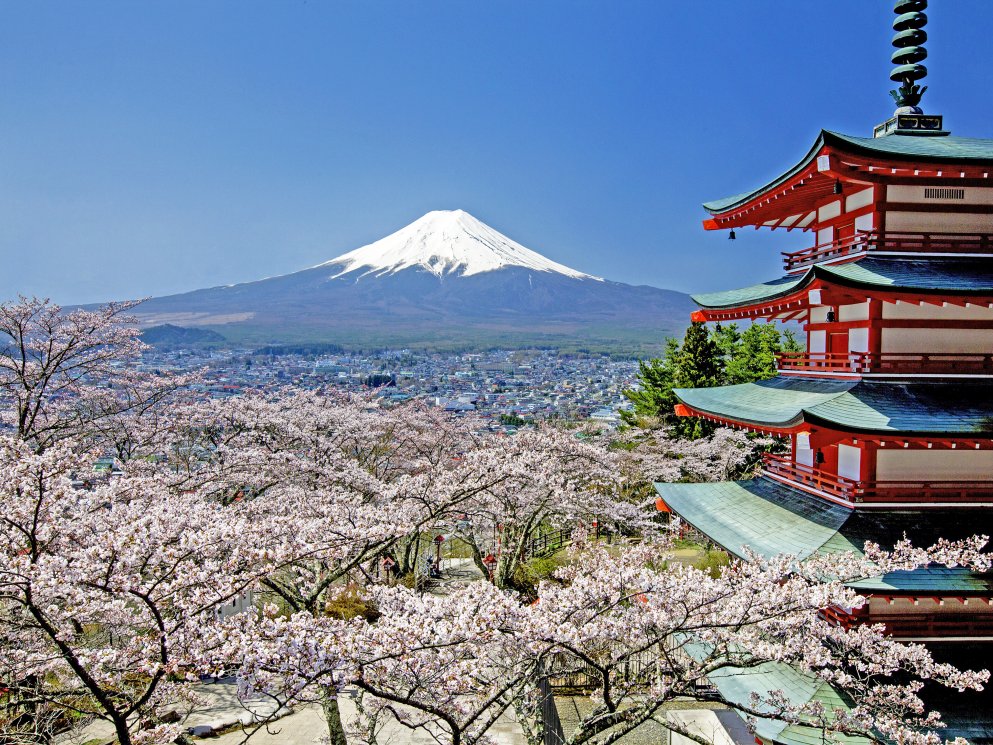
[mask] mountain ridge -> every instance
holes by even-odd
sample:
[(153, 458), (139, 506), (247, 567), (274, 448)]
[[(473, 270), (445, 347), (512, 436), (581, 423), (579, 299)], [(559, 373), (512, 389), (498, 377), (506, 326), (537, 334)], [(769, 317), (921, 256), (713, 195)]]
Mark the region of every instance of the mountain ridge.
[(666, 335), (681, 334), (694, 305), (686, 294), (642, 285), (633, 286), (590, 275), (558, 263), (510, 239), (462, 210), (431, 212), (386, 237), (305, 270), (271, 278), (153, 298), (135, 309), (143, 327), (167, 324), (210, 329), (236, 344), (264, 345), (283, 343), (324, 342), (355, 346), (463, 347), (516, 346), (588, 347), (631, 351), (657, 348)]

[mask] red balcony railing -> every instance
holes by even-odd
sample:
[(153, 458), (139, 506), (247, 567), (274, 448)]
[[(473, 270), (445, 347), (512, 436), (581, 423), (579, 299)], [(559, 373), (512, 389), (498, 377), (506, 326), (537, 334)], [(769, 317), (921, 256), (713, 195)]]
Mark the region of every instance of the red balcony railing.
[(799, 464), (787, 457), (771, 454), (764, 454), (763, 474), (767, 476), (799, 487), (835, 497), (852, 504), (904, 503), (965, 504), (985, 502), (993, 502), (993, 481), (903, 481), (891, 480), (857, 481), (826, 472), (817, 468)]
[(837, 239), (829, 243), (817, 245), (793, 253), (783, 252), (785, 270), (790, 271), (825, 261), (852, 258), (867, 252), (934, 253), (993, 255), (993, 234), (930, 234), (857, 231), (853, 236)]
[(985, 613), (958, 613), (951, 611), (932, 613), (923, 610), (919, 613), (892, 613), (870, 614), (867, 605), (850, 612), (842, 609), (830, 607), (821, 611), (822, 617), (830, 623), (846, 628), (866, 623), (883, 624), (887, 635), (900, 638), (925, 638), (962, 636), (973, 637), (993, 637), (993, 614)]
[(903, 375), (908, 374), (993, 375), (993, 354), (975, 353), (874, 353), (852, 352), (848, 353), (784, 353), (778, 356), (778, 369), (785, 373), (882, 374)]
[(827, 494), (843, 499), (854, 504), (860, 482), (824, 472), (820, 469), (799, 464), (787, 457), (766, 453), (763, 457), (764, 463), (763, 474), (801, 487)]

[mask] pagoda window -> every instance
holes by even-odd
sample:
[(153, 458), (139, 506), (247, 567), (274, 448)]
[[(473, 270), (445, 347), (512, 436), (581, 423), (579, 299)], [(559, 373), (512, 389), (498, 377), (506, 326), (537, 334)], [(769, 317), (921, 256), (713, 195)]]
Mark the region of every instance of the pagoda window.
[(855, 229), (854, 220), (839, 223), (836, 227), (835, 239), (838, 241), (844, 241), (849, 244), (855, 235)]
[(946, 203), (950, 204), (993, 205), (993, 188), (985, 187), (969, 187), (963, 188), (931, 187), (915, 185), (888, 185), (886, 192), (888, 202), (906, 204), (939, 204)]
[(828, 347), (827, 352), (832, 355), (847, 355), (850, 351), (849, 331), (839, 331), (837, 332), (827, 332), (827, 343)]

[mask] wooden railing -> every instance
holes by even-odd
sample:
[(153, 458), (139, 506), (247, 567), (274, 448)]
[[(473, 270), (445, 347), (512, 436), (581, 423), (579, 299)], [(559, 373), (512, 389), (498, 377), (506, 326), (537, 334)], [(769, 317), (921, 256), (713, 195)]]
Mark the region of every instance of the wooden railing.
[(524, 558), (540, 558), (553, 555), (566, 546), (571, 543), (573, 527), (554, 531), (543, 533), (530, 541), (525, 547), (523, 553)]
[(836, 497), (852, 504), (895, 503), (936, 503), (967, 504), (983, 502), (993, 502), (993, 481), (972, 480), (964, 481), (905, 481), (887, 480), (857, 481), (826, 472), (815, 467), (799, 464), (787, 457), (771, 454), (764, 454), (763, 474), (777, 480)]
[(868, 353), (862, 352), (840, 353), (783, 353), (778, 356), (778, 370), (788, 373), (801, 373), (890, 374), (897, 375), (910, 374), (993, 375), (993, 354), (983, 353)]
[(811, 247), (795, 252), (782, 252), (785, 270), (790, 271), (825, 261), (852, 258), (867, 252), (975, 254), (993, 255), (993, 234), (934, 234), (857, 231), (854, 235)]
[(857, 493), (859, 482), (825, 472), (820, 469), (799, 464), (787, 457), (766, 453), (763, 457), (763, 474), (781, 480), (840, 498), (854, 503)]

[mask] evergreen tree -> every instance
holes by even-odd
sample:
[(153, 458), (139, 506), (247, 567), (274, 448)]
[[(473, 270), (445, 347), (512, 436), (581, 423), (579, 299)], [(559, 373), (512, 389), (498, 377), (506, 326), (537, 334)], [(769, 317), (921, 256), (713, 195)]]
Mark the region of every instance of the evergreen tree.
[(630, 424), (636, 424), (645, 418), (654, 418), (671, 427), (677, 436), (692, 439), (710, 434), (715, 426), (698, 418), (677, 417), (673, 411), (678, 400), (673, 392), (675, 388), (709, 387), (720, 384), (722, 379), (722, 362), (718, 347), (703, 323), (695, 322), (688, 328), (681, 346), (675, 339), (667, 339), (664, 358), (640, 362), (638, 379), (641, 390), (628, 390), (623, 393), (634, 405), (633, 411), (621, 413), (624, 421)]
[(633, 410), (620, 412), (623, 421), (630, 425), (636, 425), (645, 418), (656, 418), (666, 424), (672, 424), (675, 418), (673, 410), (677, 400), (671, 389), (676, 388), (675, 380), (678, 369), (680, 349), (679, 342), (673, 338), (667, 338), (665, 342), (665, 350), (662, 357), (639, 361), (638, 381), (641, 387), (623, 391), (623, 395), (633, 403)]
[(670, 427), (675, 436), (693, 439), (711, 434), (716, 425), (696, 417), (677, 417), (673, 411), (678, 401), (672, 389), (745, 383), (772, 378), (777, 374), (777, 356), (783, 352), (803, 351), (796, 338), (790, 331), (781, 332), (772, 324), (753, 324), (740, 333), (736, 324), (725, 325), (717, 324), (708, 331), (704, 323), (696, 322), (689, 327), (681, 344), (675, 339), (667, 339), (664, 357), (640, 362), (638, 377), (639, 389), (624, 391), (625, 397), (633, 403), (633, 411), (620, 413), (626, 424), (637, 425), (648, 419), (656, 420)]

